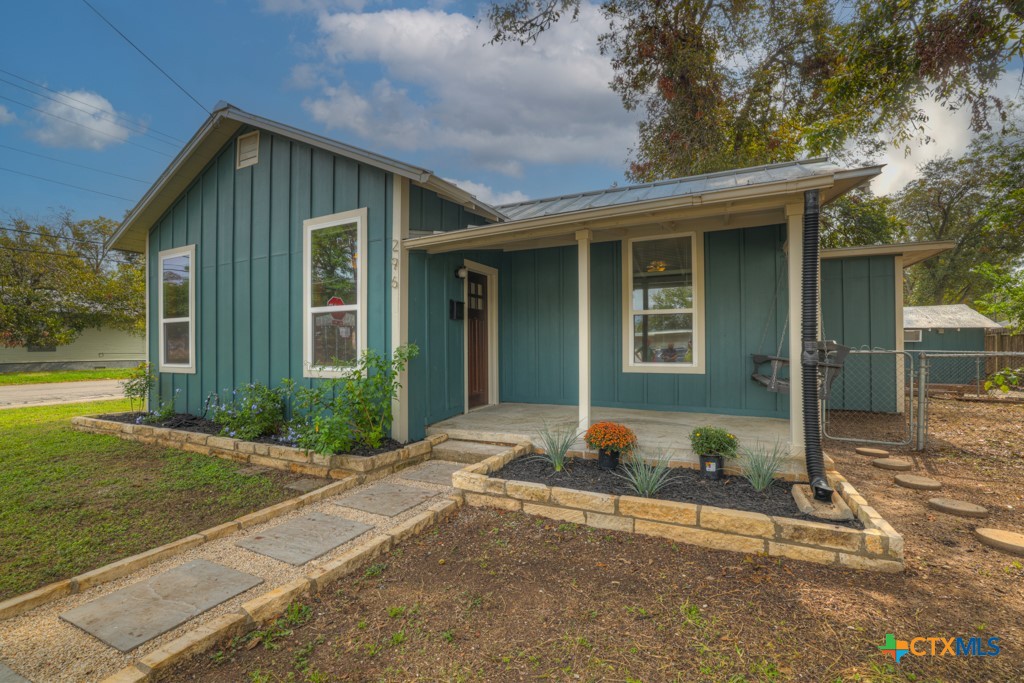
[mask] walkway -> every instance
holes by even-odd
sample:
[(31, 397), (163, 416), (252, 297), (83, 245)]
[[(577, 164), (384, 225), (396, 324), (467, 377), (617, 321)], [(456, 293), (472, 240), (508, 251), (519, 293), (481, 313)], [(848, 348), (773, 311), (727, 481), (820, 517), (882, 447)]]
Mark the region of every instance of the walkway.
[[(430, 461), (357, 487), (228, 536), (211, 541), (122, 578), (47, 604), (0, 624), (0, 662), (24, 678), (37, 682), (99, 680), (116, 672), (169, 641), (218, 616), (237, 611), (243, 603), (305, 574), (342, 554), (355, 545), (378, 536), (418, 514), (451, 492), (451, 473), (465, 465), (440, 461)], [(0, 682), (9, 673), (0, 668)]]
[(69, 382), (0, 386), (0, 409), (39, 405), (51, 405), (123, 398), (123, 391), (119, 380), (100, 380), (92, 381)]

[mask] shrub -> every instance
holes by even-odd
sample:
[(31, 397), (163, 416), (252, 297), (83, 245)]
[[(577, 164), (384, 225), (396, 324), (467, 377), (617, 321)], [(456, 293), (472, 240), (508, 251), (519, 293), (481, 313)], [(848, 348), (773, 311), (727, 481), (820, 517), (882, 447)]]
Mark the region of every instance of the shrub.
[(392, 405), (400, 387), (399, 376), (409, 362), (419, 351), (416, 345), (406, 345), (396, 349), (390, 360), (373, 350), (366, 350), (356, 362), (345, 366), (346, 376), (321, 381), (312, 387), (301, 387), (294, 391), (293, 407), (299, 415), (290, 426), (296, 435), (299, 446), (326, 454), (349, 451), (358, 446), (377, 448), (383, 444), (390, 430), (393, 418)]
[(540, 440), (545, 452), (534, 456), (545, 461), (552, 466), (555, 472), (560, 472), (565, 469), (568, 459), (568, 451), (579, 437), (579, 432), (575, 423), (569, 423), (561, 425), (551, 426), (546, 423), (540, 430)]
[(584, 438), (587, 445), (593, 449), (600, 449), (630, 453), (637, 445), (637, 440), (633, 431), (624, 425), (608, 421), (593, 424), (586, 432)]
[[(120, 382), (125, 398), (129, 399), (131, 412), (142, 412), (149, 394), (156, 382), (156, 376), (152, 371), (151, 363), (143, 362), (131, 370), (128, 377)], [(136, 402), (138, 406), (138, 411), (136, 411)]]
[(238, 439), (251, 440), (275, 434), (284, 423), (284, 399), (287, 393), (286, 387), (271, 388), (259, 382), (247, 384), (232, 392), (231, 402), (220, 403), (216, 394), (212, 394), (207, 403), (212, 419), (222, 427), (221, 433)]
[(180, 392), (180, 389), (175, 389), (173, 396), (170, 400), (160, 400), (157, 408), (152, 410), (146, 416), (140, 416), (136, 419), (136, 423), (144, 422), (148, 424), (155, 424), (163, 422), (172, 418), (176, 414), (174, 402), (176, 397)]
[(749, 449), (744, 448), (741, 466), (741, 472), (755, 490), (759, 492), (764, 492), (771, 486), (784, 461), (786, 454), (785, 449), (777, 442), (770, 448), (760, 443)]
[(649, 498), (654, 496), (674, 479), (669, 466), (669, 457), (665, 455), (652, 459), (633, 453), (623, 466), (623, 473), (615, 475), (625, 479), (637, 496)]
[(695, 428), (690, 435), (691, 448), (696, 455), (719, 455), (729, 458), (736, 456), (738, 441), (734, 435), (723, 429), (708, 425)]
[(990, 391), (993, 389), (998, 389), (1004, 393), (1020, 388), (1021, 384), (1024, 379), (1024, 368), (1013, 368), (1007, 367), (994, 373), (987, 378), (984, 384), (985, 391)]

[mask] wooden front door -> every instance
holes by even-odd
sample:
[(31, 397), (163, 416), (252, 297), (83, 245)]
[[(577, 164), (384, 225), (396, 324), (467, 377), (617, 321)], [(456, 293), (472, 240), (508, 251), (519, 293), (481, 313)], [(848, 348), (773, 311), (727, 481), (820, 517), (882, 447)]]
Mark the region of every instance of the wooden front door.
[(466, 310), (468, 383), (468, 408), (473, 408), (488, 405), (488, 343), (487, 276), (471, 271), (468, 274)]

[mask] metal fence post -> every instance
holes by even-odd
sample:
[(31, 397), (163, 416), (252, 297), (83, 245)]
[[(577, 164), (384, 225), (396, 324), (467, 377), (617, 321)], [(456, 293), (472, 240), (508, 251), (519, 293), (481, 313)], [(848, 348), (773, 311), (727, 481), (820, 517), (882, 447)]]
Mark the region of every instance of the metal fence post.
[(925, 450), (926, 435), (927, 429), (927, 415), (926, 406), (928, 399), (928, 391), (927, 387), (928, 375), (928, 361), (927, 354), (923, 352), (919, 354), (918, 385), (917, 444), (917, 450), (921, 451)]

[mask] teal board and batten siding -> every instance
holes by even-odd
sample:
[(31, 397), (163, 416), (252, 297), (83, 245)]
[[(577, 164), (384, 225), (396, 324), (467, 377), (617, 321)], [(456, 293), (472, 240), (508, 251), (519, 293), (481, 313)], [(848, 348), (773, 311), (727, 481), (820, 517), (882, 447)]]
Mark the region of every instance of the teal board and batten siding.
[[(821, 308), (823, 337), (855, 349), (860, 348), (894, 350), (896, 346), (896, 290), (895, 261), (892, 255), (823, 260), (821, 266)], [(828, 402), (830, 409), (861, 410), (876, 412), (894, 412), (898, 404), (897, 359), (891, 355), (855, 355), (848, 356), (843, 372), (833, 383)]]
[[(985, 352), (985, 330), (980, 328), (967, 329), (950, 328), (941, 330), (933, 329), (922, 330), (922, 341), (918, 343), (906, 342), (904, 347), (916, 356), (919, 351), (950, 352)], [(934, 384), (974, 384), (979, 378), (984, 381), (986, 366), (984, 360), (979, 361), (977, 357), (957, 358), (937, 357), (930, 360), (928, 374), (928, 382)]]
[[(786, 234), (782, 225), (761, 228), (714, 232), (704, 234), (707, 360), (706, 375), (672, 375), (622, 372), (622, 244), (614, 241), (592, 245), (591, 369), (593, 406), (787, 417), (788, 396), (768, 392), (750, 379), (753, 352), (774, 353), (783, 334), (787, 305), (786, 261), (782, 249)], [(480, 252), (431, 255), (413, 251), (410, 261), (410, 340), (420, 345), (423, 354), (410, 365), (410, 437), (421, 435), (425, 426), (464, 411), (463, 322), (448, 319), (448, 300), (462, 301), (463, 285), (453, 272), (467, 258), (499, 269), (499, 376), (501, 401), (572, 405), (578, 401), (577, 252), (576, 246), (513, 252)]]
[(156, 394), (161, 401), (175, 397), (176, 411), (201, 413), (206, 396), (256, 380), (274, 386), (287, 376), (304, 384), (302, 344), (302, 223), (308, 218), (366, 207), (368, 219), (368, 290), (367, 341), (369, 348), (385, 352), (390, 346), (390, 252), (393, 179), (388, 172), (264, 131), (260, 133), (259, 163), (236, 171), (234, 140), (226, 146), (151, 230), (149, 246), (150, 359), (158, 361), (157, 254), (162, 250), (190, 244), (196, 244), (196, 372), (192, 374), (160, 373)]

